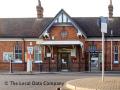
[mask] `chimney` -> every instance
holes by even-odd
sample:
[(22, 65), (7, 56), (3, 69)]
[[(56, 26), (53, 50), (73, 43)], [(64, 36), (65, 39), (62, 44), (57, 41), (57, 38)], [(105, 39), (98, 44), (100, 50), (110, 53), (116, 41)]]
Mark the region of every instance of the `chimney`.
[(43, 7), (41, 6), (41, 2), (42, 1), (38, 0), (38, 5), (36, 6), (37, 12), (37, 17), (38, 19), (43, 18)]
[(108, 7), (109, 13), (109, 18), (112, 18), (113, 16), (113, 9), (112, 0), (110, 0), (110, 3)]

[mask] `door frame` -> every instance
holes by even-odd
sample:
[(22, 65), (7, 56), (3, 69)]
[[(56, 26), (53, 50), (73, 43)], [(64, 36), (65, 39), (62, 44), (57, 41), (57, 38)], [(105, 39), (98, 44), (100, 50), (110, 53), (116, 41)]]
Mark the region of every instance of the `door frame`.
[[(92, 71), (100, 71), (100, 54), (99, 56), (100, 52), (90, 52), (89, 55), (89, 69), (90, 73)], [(96, 66), (96, 70), (92, 70), (91, 61), (91, 59), (93, 54), (97, 54), (98, 58), (97, 56), (98, 60), (97, 62), (98, 66), (97, 68)]]
[[(60, 71), (65, 71), (63, 70), (69, 71), (69, 66), (70, 68), (69, 64), (70, 66), (70, 59), (71, 61), (70, 56), (70, 52), (59, 52), (58, 55), (58, 60), (61, 60), (57, 62), (60, 62), (58, 63), (60, 66)], [(63, 64), (65, 63), (62, 63), (62, 58), (61, 54), (68, 54), (68, 59), (66, 63), (67, 65), (66, 69), (63, 68)]]

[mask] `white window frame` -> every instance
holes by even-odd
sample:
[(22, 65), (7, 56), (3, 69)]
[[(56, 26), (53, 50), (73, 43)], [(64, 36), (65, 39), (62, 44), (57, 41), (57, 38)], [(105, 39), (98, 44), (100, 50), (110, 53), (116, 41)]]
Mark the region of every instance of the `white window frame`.
[[(41, 50), (40, 46), (34, 46), (34, 63), (42, 63), (42, 58), (41, 54), (42, 50)], [(39, 59), (40, 60), (36, 60), (35, 58), (37, 56), (35, 55), (40, 56)], [(36, 47), (39, 51), (39, 52), (36, 53)]]
[[(22, 46), (17, 44), (16, 44), (14, 48), (14, 58), (13, 63), (22, 63)], [(21, 57), (20, 59), (16, 59), (15, 56), (16, 58), (16, 54), (21, 54)], [(18, 53), (15, 52), (17, 47), (18, 50), (21, 50), (21, 53), (20, 52)]]
[[(115, 46), (114, 47), (114, 62), (112, 63), (116, 64), (120, 63), (119, 62), (119, 46)], [(115, 57), (116, 54), (118, 54), (118, 58), (117, 56), (118, 60), (116, 62)], [(118, 52), (115, 52), (115, 48), (117, 47), (118, 51)]]
[(71, 22), (68, 17), (69, 16), (67, 16), (63, 13), (61, 13), (57, 18), (55, 21), (55, 23), (70, 23)]

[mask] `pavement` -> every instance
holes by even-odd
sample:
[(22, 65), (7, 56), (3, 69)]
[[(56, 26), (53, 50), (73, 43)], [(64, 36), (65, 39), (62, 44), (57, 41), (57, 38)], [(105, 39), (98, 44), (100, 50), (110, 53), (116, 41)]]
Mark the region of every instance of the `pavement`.
[(61, 90), (120, 90), (120, 78), (118, 77), (107, 77), (109, 76), (105, 77), (103, 83), (100, 77), (89, 78), (79, 79), (67, 81), (64, 85)]
[[(84, 71), (80, 72), (70, 72), (66, 71), (58, 72), (46, 72), (34, 71), (30, 72), (24, 71), (15, 71), (11, 72), (7, 71), (0, 71), (0, 75), (32, 75), (45, 74), (90, 74), (88, 75), (93, 74), (97, 75), (95, 74), (101, 75), (101, 71), (95, 72)], [(118, 75), (120, 74), (120, 71), (105, 71), (106, 76), (107, 75), (111, 74), (109, 75), (115, 75), (113, 74)]]
[[(62, 84), (58, 85), (53, 85), (53, 83), (57, 83), (57, 82), (61, 83), (65, 83), (64, 85), (68, 82), (72, 80), (82, 80), (89, 78), (93, 80), (93, 78), (100, 78), (101, 80), (101, 72), (64, 72), (66, 71), (62, 72), (43, 72), (35, 71), (31, 72), (21, 71), (13, 71), (13, 73), (11, 73), (8, 71), (0, 71), (0, 90), (22, 90), (20, 89), (27, 90), (62, 90), (60, 89), (56, 89), (58, 88), (62, 88), (63, 86)], [(119, 78), (120, 76), (120, 71), (110, 71), (108, 72), (109, 71), (105, 72), (105, 81), (107, 77), (114, 78)], [(50, 82), (46, 85), (44, 85), (44, 82), (47, 82), (45, 81)], [(115, 82), (119, 79), (114, 79), (116, 80), (112, 80)], [(34, 84), (33, 86), (34, 82), (39, 83), (35, 85)], [(108, 89), (111, 90), (116, 90), (118, 89)], [(107, 83), (109, 83), (112, 81), (107, 81)], [(29, 85), (26, 85), (26, 83), (28, 83), (29, 81)], [(93, 83), (93, 81), (90, 81), (90, 83)], [(79, 90), (77, 87), (76, 90)], [(94, 80), (95, 82), (98, 80)], [(67, 88), (67, 90), (71, 90), (69, 89)], [(84, 83), (84, 84), (88, 85), (85, 83)], [(113, 84), (114, 83), (110, 84), (113, 85)], [(73, 90), (75, 89), (70, 89)], [(82, 89), (85, 90), (87, 89)], [(109, 78), (108, 80), (110, 80)], [(86, 81), (88, 80), (84, 80)], [(80, 90), (82, 90), (81, 88)], [(98, 88), (97, 90), (99, 90)], [(119, 90), (120, 90), (119, 88), (118, 90)], [(12, 83), (13, 82), (15, 83)], [(52, 84), (49, 84), (50, 83)]]
[[(0, 71), (0, 75), (32, 75), (45, 74), (90, 74), (88, 75), (93, 74), (97, 75), (95, 74), (101, 75), (101, 71), (95, 72), (84, 71), (80, 72), (70, 72), (66, 71), (58, 72), (46, 72), (34, 71), (30, 72), (24, 71), (15, 71), (11, 72), (7, 71)], [(106, 76), (107, 75), (111, 74), (109, 75), (115, 75), (113, 74), (118, 75), (120, 74), (120, 71), (105, 71)]]

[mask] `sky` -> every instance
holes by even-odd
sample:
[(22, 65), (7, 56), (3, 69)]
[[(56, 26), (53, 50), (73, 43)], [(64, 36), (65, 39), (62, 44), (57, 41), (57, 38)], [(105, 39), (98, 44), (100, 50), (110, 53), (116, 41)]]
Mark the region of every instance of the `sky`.
[[(72, 17), (93, 17), (108, 16), (108, 10), (109, 0), (41, 0), (41, 3), (44, 9), (44, 17), (53, 17), (62, 9), (63, 9)], [(37, 17), (36, 8), (37, 3), (38, 5), (38, 0), (0, 0), (0, 18), (19, 18), (17, 17), (21, 18), (26, 17), (24, 18), (29, 17)], [(120, 16), (120, 0), (113, 0), (114, 11), (113, 12), (113, 16)]]

